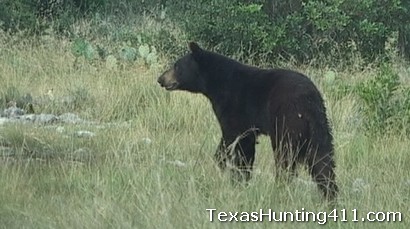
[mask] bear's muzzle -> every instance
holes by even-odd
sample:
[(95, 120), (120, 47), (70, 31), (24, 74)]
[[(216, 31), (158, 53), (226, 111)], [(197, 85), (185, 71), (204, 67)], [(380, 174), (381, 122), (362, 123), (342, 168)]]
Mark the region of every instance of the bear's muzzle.
[(177, 89), (179, 84), (176, 79), (175, 75), (175, 71), (172, 69), (170, 69), (162, 74), (158, 79), (157, 82), (163, 87), (167, 90), (173, 90)]

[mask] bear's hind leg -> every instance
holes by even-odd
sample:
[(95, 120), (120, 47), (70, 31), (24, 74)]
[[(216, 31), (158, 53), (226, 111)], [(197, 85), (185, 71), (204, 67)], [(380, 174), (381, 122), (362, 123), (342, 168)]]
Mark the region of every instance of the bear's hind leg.
[(331, 201), (337, 198), (338, 187), (335, 181), (335, 176), (334, 167), (335, 167), (333, 159), (328, 155), (321, 158), (316, 158), (310, 161), (308, 167), (309, 165), (310, 174), (317, 184), (319, 189), (322, 191), (326, 199)]
[(272, 143), (272, 147), (275, 152), (275, 176), (278, 178), (283, 178), (287, 181), (290, 181), (293, 177), (297, 176), (297, 172), (296, 169), (297, 165), (296, 160), (296, 156), (292, 146), (289, 142), (285, 142), (283, 139), (279, 142), (275, 139), (271, 138)]
[(297, 136), (293, 136), (291, 131), (289, 131), (289, 126), (287, 126), (284, 119), (279, 121), (275, 118), (273, 132), (270, 133), (270, 137), (272, 148), (275, 154), (275, 174), (276, 178), (285, 178), (286, 181), (290, 181), (293, 177), (297, 176), (296, 168), (297, 163), (296, 163), (298, 144), (296, 140)]

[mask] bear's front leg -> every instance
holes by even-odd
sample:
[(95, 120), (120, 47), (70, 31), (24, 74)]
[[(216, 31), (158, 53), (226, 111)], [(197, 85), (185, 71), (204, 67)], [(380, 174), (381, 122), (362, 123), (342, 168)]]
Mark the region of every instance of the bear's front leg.
[(234, 180), (239, 181), (248, 181), (251, 177), (251, 173), (255, 157), (255, 149), (256, 137), (252, 134), (248, 134), (247, 136), (229, 137), (225, 137), (221, 140), (215, 155), (215, 159), (218, 164), (219, 168), (223, 170), (228, 167), (232, 173)]
[(214, 157), (215, 161), (220, 169), (223, 171), (224, 171), (226, 167), (226, 163), (228, 156), (228, 151), (224, 138), (221, 138), (220, 142), (215, 153)]

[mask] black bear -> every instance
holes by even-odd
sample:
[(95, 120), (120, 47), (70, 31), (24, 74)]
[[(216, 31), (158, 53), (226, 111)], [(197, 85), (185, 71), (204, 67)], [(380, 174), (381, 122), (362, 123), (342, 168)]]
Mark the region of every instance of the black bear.
[(248, 180), (254, 163), (256, 138), (261, 134), (270, 135), (272, 148), (276, 153), (276, 159), (277, 171), (287, 171), (287, 174), (295, 174), (296, 164), (300, 163), (307, 166), (311, 175), (323, 192), (326, 199), (331, 200), (336, 199), (338, 188), (335, 182), (335, 164), (333, 156), (333, 139), (326, 115), (326, 111), (321, 94), (311, 80), (304, 75), (294, 71), (282, 69), (263, 69), (245, 65), (227, 57), (201, 48), (198, 44), (191, 42), (189, 46), (190, 52), (181, 58), (158, 78), (158, 83), (167, 90), (182, 90), (205, 95), (210, 101), (220, 125), (222, 132), (222, 138), (216, 152), (215, 157), (219, 167), (223, 169), (230, 165), (240, 174), (242, 179)]

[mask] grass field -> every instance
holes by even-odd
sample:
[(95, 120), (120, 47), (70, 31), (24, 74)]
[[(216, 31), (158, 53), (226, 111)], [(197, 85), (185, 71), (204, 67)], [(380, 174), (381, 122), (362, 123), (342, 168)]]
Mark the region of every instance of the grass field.
[[(203, 96), (179, 92), (167, 93), (157, 85), (156, 79), (170, 60), (162, 56), (157, 66), (150, 68), (142, 64), (126, 64), (115, 70), (105, 68), (105, 64), (97, 61), (92, 63), (80, 58), (77, 62), (70, 51), (70, 41), (51, 38), (44, 41), (3, 41), (0, 45), (0, 94), (3, 96), (31, 94), (34, 98), (48, 97), (51, 102), (33, 107), (36, 113), (55, 113), (74, 112), (84, 119), (97, 122), (90, 125), (75, 125), (65, 124), (45, 125), (10, 123), (0, 123), (0, 228), (246, 228), (316, 228), (324, 222), (323, 215), (314, 222), (281, 222), (271, 222), (265, 217), (263, 222), (244, 223), (234, 222), (218, 222), (213, 214), (214, 222), (210, 222), (210, 209), (220, 212), (268, 212), (268, 208), (276, 212), (326, 212), (330, 214), (325, 225), (330, 228), (410, 228), (410, 141), (401, 135), (387, 135), (376, 139), (368, 137), (360, 127), (358, 110), (359, 103), (356, 97), (348, 94), (341, 97), (332, 96), (332, 89), (324, 84), (322, 78), (324, 70), (306, 66), (294, 67), (310, 75), (324, 95), (333, 130), (340, 195), (337, 205), (331, 207), (322, 202), (320, 194), (305, 171), (301, 170), (301, 176), (288, 184), (273, 179), (273, 154), (267, 137), (261, 137), (258, 145), (254, 177), (246, 187), (230, 185), (229, 177), (218, 170), (212, 159), (213, 154), (220, 137), (220, 131), (208, 101)], [(354, 69), (336, 73), (337, 77), (344, 81), (361, 80), (375, 75), (371, 68), (361, 71)], [(361, 222), (368, 212), (385, 212), (377, 215), (380, 219), (385, 218), (384, 222)], [(78, 130), (86, 130), (95, 133), (95, 137), (80, 138), (71, 134)], [(68, 106), (58, 101), (65, 96), (77, 98), (75, 105)], [(338, 218), (334, 221), (332, 209), (337, 209)], [(401, 212), (401, 222), (387, 222), (387, 218), (399, 220)]]

